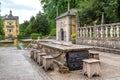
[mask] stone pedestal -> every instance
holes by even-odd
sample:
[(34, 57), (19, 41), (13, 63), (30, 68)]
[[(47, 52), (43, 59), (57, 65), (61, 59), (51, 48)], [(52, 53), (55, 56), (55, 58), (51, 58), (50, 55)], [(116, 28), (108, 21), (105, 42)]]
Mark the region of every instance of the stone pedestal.
[(45, 56), (43, 56), (43, 67), (46, 72), (48, 69), (53, 69), (53, 57), (49, 55)]
[(34, 51), (33, 49), (30, 53), (30, 56), (32, 60), (34, 57)]
[(100, 75), (100, 61), (95, 59), (84, 59), (83, 62), (83, 74), (85, 74), (90, 78), (94, 75)]
[(45, 53), (38, 53), (37, 62), (38, 64), (42, 65), (43, 61), (42, 56), (48, 55)]

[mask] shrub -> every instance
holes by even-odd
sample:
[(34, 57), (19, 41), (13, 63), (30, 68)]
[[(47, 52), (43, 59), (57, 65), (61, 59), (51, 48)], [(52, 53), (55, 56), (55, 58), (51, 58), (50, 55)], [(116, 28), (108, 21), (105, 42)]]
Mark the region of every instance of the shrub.
[(31, 39), (37, 39), (38, 37), (42, 38), (42, 34), (40, 33), (41, 34), (35, 33), (33, 33), (29, 36), (33, 38)]

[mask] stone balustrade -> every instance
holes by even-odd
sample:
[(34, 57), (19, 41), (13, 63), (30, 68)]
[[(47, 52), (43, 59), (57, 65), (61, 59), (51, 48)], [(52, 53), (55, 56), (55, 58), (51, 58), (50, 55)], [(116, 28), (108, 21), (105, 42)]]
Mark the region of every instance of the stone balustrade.
[(76, 40), (78, 44), (87, 45), (102, 47), (111, 48), (120, 49), (120, 23), (114, 23), (112, 24), (105, 24), (101, 25), (87, 26), (77, 28), (77, 35)]
[(91, 26), (79, 27), (77, 33), (78, 31), (77, 35), (78, 33), (77, 38), (98, 38), (96, 39), (101, 38), (113, 38), (118, 37), (116, 38), (120, 37), (120, 23), (112, 23), (114, 24), (109, 24), (97, 25)]

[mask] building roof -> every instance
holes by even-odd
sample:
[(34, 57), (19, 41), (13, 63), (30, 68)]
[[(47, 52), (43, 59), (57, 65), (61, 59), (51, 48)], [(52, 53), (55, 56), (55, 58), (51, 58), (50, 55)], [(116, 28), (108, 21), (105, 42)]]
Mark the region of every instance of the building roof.
[(64, 13), (59, 16), (56, 17), (56, 19), (59, 19), (66, 16), (75, 16), (77, 14), (75, 14), (77, 11), (77, 9), (72, 9)]
[(16, 20), (20, 17), (17, 16), (13, 16), (12, 13), (12, 12), (11, 9), (9, 15), (2, 16), (2, 19), (5, 20)]

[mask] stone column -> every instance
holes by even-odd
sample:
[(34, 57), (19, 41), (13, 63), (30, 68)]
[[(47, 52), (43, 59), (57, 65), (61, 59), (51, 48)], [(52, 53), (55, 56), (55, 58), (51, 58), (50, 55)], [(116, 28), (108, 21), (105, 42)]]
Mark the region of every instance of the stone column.
[(120, 32), (119, 27), (117, 24), (117, 31), (116, 29), (117, 33), (117, 37), (119, 37), (120, 37), (119, 34), (120, 36), (120, 34), (119, 30)]

